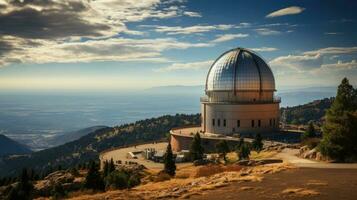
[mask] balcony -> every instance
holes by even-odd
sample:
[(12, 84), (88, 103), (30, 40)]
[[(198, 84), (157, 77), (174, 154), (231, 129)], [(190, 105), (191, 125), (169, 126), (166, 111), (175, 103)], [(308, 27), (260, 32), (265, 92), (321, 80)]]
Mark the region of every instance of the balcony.
[(274, 96), (272, 100), (254, 100), (256, 99), (248, 100), (241, 100), (237, 99), (225, 100), (221, 100), (209, 99), (209, 97), (207, 96), (202, 96), (204, 97), (200, 97), (200, 102), (205, 103), (220, 103), (225, 104), (229, 103), (236, 104), (254, 104), (271, 103), (280, 103), (281, 101), (281, 97), (277, 96)]

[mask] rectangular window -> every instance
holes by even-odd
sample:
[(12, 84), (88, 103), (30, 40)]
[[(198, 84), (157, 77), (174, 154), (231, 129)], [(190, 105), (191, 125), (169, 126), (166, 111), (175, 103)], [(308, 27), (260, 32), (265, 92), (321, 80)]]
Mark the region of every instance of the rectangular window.
[(258, 120), (258, 127), (261, 127), (261, 120)]
[(226, 127), (226, 119), (224, 119), (223, 122), (223, 126)]
[(270, 128), (272, 125), (272, 119), (270, 119), (269, 122)]
[(273, 120), (273, 125), (275, 128), (275, 117)]
[(220, 119), (218, 119), (218, 126), (220, 126)]
[(240, 120), (237, 120), (237, 127), (240, 127)]
[(254, 120), (251, 121), (251, 126), (254, 127)]
[(212, 122), (212, 126), (215, 126), (215, 119), (213, 117)]

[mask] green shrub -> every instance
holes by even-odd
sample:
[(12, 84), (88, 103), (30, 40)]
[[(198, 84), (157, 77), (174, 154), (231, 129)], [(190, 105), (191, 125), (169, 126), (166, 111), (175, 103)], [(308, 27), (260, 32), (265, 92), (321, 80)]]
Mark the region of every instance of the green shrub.
[(112, 171), (106, 178), (106, 187), (109, 187), (117, 189), (123, 189), (128, 188), (129, 175), (126, 173), (122, 171)]
[(320, 138), (309, 138), (305, 139), (302, 143), (304, 145), (306, 145), (310, 148), (308, 149), (312, 149), (319, 145), (320, 141)]

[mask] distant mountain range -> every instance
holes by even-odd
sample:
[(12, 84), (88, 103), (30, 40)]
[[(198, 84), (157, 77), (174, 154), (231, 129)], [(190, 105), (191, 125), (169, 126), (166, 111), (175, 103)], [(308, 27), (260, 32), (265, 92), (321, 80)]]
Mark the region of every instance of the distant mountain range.
[(169, 94), (173, 93), (178, 94), (192, 94), (203, 95), (204, 93), (204, 86), (202, 85), (189, 86), (179, 85), (172, 85), (168, 86), (162, 86), (154, 87), (144, 90), (143, 91), (143, 92), (147, 92), (159, 94), (165, 94), (165, 93)]
[(13, 140), (9, 138), (4, 135), (0, 134), (0, 157), (8, 155), (19, 155), (28, 154), (32, 152), (28, 147)]
[(59, 146), (35, 152), (27, 156), (17, 157), (7, 157), (0, 160), (0, 177), (4, 175), (14, 175), (20, 171), (24, 167), (35, 169), (38, 172), (46, 172), (61, 166), (65, 168), (74, 166), (80, 163), (84, 163), (89, 161), (98, 159), (99, 153), (105, 150), (118, 147), (161, 140), (166, 138), (169, 130), (175, 127), (200, 124), (200, 114), (194, 114), (188, 115), (182, 114), (178, 114), (176, 115), (167, 115), (159, 117), (142, 120), (136, 122), (115, 127), (107, 127), (99, 129), (95, 129), (87, 135), (83, 136), (76, 140)]
[[(295, 88), (291, 88), (283, 87), (277, 90), (276, 95), (280, 96), (282, 100), (281, 107), (301, 105), (318, 99), (330, 98), (336, 95), (336, 87), (317, 87)], [(179, 85), (174, 85), (170, 86), (153, 87), (143, 91), (146, 92), (160, 94), (194, 94), (198, 97), (204, 95), (204, 85), (189, 86)]]
[(293, 106), (294, 107), (281, 108), (281, 120), (289, 124), (306, 124), (310, 121), (313, 121), (321, 124), (323, 121), (324, 115), (325, 117), (326, 110), (330, 108), (333, 102), (334, 98), (324, 98), (326, 99), (316, 100), (311, 102), (303, 105)]
[[(22, 167), (29, 167), (40, 171), (54, 169), (60, 165), (63, 167), (70, 167), (80, 163), (86, 162), (91, 159), (98, 159), (99, 153), (108, 149), (141, 143), (155, 141), (164, 139), (171, 128), (185, 125), (200, 124), (200, 114), (194, 114), (188, 115), (180, 114), (175, 115), (167, 115), (160, 117), (141, 120), (134, 123), (126, 124), (115, 127), (91, 127), (77, 132), (75, 137), (79, 137), (79, 139), (75, 140), (59, 146), (32, 153), (28, 156), (16, 157), (7, 157), (0, 161), (0, 174), (10, 174), (18, 172)], [(331, 106), (333, 99), (327, 99), (318, 100), (302, 105), (292, 107), (282, 108), (281, 111), (285, 113), (286, 122), (291, 123), (306, 123), (311, 120), (316, 121), (321, 121), (327, 109)], [(85, 131), (89, 131), (88, 135)]]
[(65, 134), (57, 135), (53, 137), (48, 139), (48, 143), (52, 146), (57, 146), (73, 141), (78, 139), (88, 134), (96, 131), (97, 130), (105, 128), (109, 128), (106, 126), (92, 126), (94, 127), (90, 127), (71, 132)]

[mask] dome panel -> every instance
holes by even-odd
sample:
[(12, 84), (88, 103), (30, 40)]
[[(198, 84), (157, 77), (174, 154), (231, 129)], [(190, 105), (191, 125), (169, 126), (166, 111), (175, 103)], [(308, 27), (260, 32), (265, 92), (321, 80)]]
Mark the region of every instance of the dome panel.
[(233, 51), (229, 52), (226, 52), (228, 53), (222, 55), (221, 58), (216, 61), (214, 65), (210, 70), (210, 72), (208, 76), (207, 88), (209, 88), (209, 90), (230, 90), (232, 86), (233, 79), (234, 69), (234, 65), (235, 65), (238, 53)]
[(239, 56), (237, 61), (236, 74), (236, 83), (235, 90), (259, 90), (260, 86), (260, 77), (258, 69), (254, 60), (251, 54), (245, 51), (242, 51)]
[(266, 62), (260, 57), (258, 55), (247, 49), (241, 48), (237, 48), (226, 52), (219, 57), (213, 64), (210, 69), (207, 76), (206, 83), (206, 92), (215, 91), (227, 91), (231, 92), (236, 91), (275, 91), (275, 82), (273, 74), (270, 68)]

